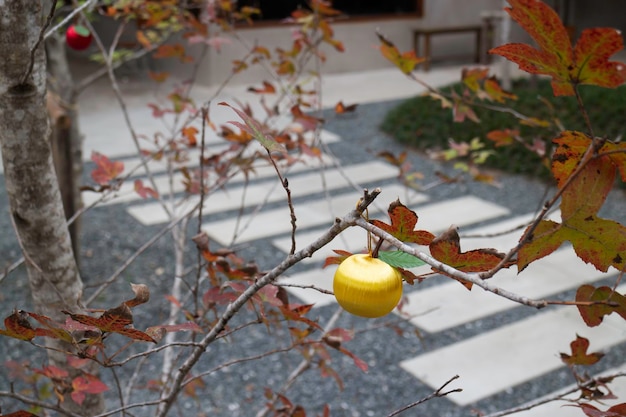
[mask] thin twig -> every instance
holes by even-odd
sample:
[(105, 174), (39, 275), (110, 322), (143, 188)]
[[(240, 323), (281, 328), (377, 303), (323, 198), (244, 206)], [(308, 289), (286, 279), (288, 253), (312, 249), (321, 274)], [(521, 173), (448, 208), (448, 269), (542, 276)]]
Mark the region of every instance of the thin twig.
[(45, 40), (55, 33), (59, 29), (65, 25), (75, 16), (91, 5), (97, 1), (95, 0), (88, 0), (78, 7), (74, 8), (63, 20), (51, 28), (45, 34), (43, 38)]
[(397, 415), (407, 410), (416, 406), (424, 403), (434, 398), (440, 398), (448, 395), (452, 393), (462, 392), (462, 388), (458, 388), (447, 391), (443, 391), (445, 387), (455, 380), (459, 378), (459, 376), (455, 375), (446, 382), (435, 391), (429, 395), (417, 401), (407, 405), (387, 415), (387, 417), (392, 417)]

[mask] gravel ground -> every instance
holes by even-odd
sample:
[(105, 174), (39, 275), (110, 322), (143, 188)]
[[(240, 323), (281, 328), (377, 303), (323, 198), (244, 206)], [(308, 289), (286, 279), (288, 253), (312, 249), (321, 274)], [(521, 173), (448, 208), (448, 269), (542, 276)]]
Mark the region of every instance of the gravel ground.
[[(432, 390), (400, 369), (398, 363), (402, 360), (512, 322), (534, 313), (531, 309), (519, 307), (500, 315), (421, 338), (417, 337), (412, 326), (399, 322), (397, 330), (383, 328), (359, 334), (358, 340), (345, 346), (369, 364), (368, 373), (361, 372), (349, 358), (332, 352), (332, 364), (343, 380), (344, 389), (340, 390), (336, 382), (313, 368), (293, 386), (288, 397), (305, 407), (309, 416), (320, 414), (324, 403), (330, 403), (333, 416), (383, 416), (400, 407), (430, 394)], [(263, 402), (263, 387), (278, 388), (300, 361), (299, 354), (292, 352), (232, 366), (204, 378), (206, 386), (196, 398), (182, 397), (175, 412), (210, 415), (253, 416)], [(127, 214), (122, 204), (93, 209), (83, 219), (82, 277), (89, 289), (107, 277), (150, 236), (160, 228), (141, 226)], [(171, 238), (165, 236), (126, 271), (119, 282), (97, 300), (97, 306), (114, 306), (131, 295), (127, 282), (145, 282), (154, 294), (150, 303), (136, 308), (136, 327), (141, 329), (166, 319), (168, 304), (163, 295), (167, 294), (174, 263)], [(340, 135), (344, 140), (331, 144), (329, 148), (345, 165), (370, 160), (382, 149), (399, 152), (405, 149), (379, 131), (378, 126), (386, 112), (398, 102), (383, 102), (359, 106), (355, 114), (337, 116), (329, 111), (324, 115), (327, 121), (325, 128)], [(543, 184), (521, 177), (501, 176), (501, 188), (475, 183), (455, 184), (431, 189), (428, 193), (433, 201), (469, 194), (506, 206), (516, 215), (531, 212), (541, 203), (545, 188)], [(559, 370), (495, 396), (471, 407), (457, 407), (445, 399), (435, 399), (403, 415), (451, 416), (472, 416), (474, 409), (488, 412), (533, 399), (572, 381), (566, 371)], [(224, 341), (212, 345), (198, 369), (209, 369), (227, 360), (257, 354), (279, 345), (288, 339), (288, 330), (282, 327), (273, 338), (263, 325), (249, 327)], [(5, 317), (15, 308), (31, 310), (25, 273), (21, 267), (0, 284), (0, 316)], [(0, 354), (4, 359), (17, 361), (28, 360), (38, 368), (43, 360), (38, 349), (3, 338), (0, 342)], [(0, 219), (0, 268), (20, 256), (8, 217), (4, 214)], [(262, 268), (272, 267), (283, 258), (266, 242), (260, 241), (242, 251), (240, 255), (257, 259)], [(435, 180), (434, 171), (446, 169), (412, 151), (409, 157), (415, 169), (425, 174), (425, 183)], [(602, 213), (607, 217), (625, 221), (624, 193), (615, 192)], [(380, 324), (380, 320), (365, 321), (343, 314), (338, 321), (338, 326), (360, 330)], [(614, 366), (626, 355), (626, 346), (621, 345), (612, 351), (596, 370)], [(145, 382), (157, 375), (159, 354), (141, 372), (140, 381)], [(334, 314), (335, 306), (319, 308), (320, 324), (326, 321)], [(5, 372), (0, 372), (0, 390), (8, 390), (11, 377)], [(3, 180), (0, 184), (0, 206), (4, 211), (8, 205)], [(133, 368), (115, 369), (117, 379), (126, 380)], [(10, 401), (0, 399), (3, 412), (11, 412), (18, 408)], [(134, 401), (154, 397), (148, 390), (135, 392)], [(133, 410), (134, 415), (151, 415), (150, 409)], [(105, 370), (103, 378), (111, 382), (113, 374)], [(114, 395), (109, 394), (111, 408), (116, 406)], [(307, 203), (305, 199), (296, 201), (296, 205)], [(427, 285), (436, 285), (436, 280), (429, 280)], [(570, 292), (559, 297), (572, 297)], [(248, 312), (240, 320), (251, 317)]]

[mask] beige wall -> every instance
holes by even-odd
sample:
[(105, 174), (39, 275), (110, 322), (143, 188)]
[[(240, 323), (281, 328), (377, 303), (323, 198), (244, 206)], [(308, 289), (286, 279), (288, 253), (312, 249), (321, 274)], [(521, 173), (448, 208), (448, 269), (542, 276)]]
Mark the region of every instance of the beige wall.
[[(403, 51), (412, 48), (412, 28), (428, 26), (449, 26), (480, 23), (482, 10), (501, 10), (502, 0), (424, 0), (424, 18), (384, 20), (355, 23), (345, 22), (335, 22), (333, 26), (336, 38), (342, 41), (345, 47), (345, 53), (339, 53), (327, 46), (323, 50), (328, 58), (321, 70), (325, 73), (331, 73), (368, 70), (388, 67), (392, 65), (382, 57), (376, 48), (379, 43), (376, 36), (377, 28)], [(199, 80), (200, 84), (211, 85), (218, 84), (230, 74), (233, 60), (243, 57), (247, 49), (236, 39), (231, 45), (226, 45), (220, 53), (212, 50), (202, 62)], [(289, 26), (280, 26), (254, 29), (241, 29), (238, 34), (247, 46), (256, 44), (287, 49), (291, 47)], [(458, 34), (433, 37), (433, 55), (465, 55), (470, 57), (474, 49), (474, 36), (469, 34)], [(234, 81), (244, 83), (257, 82), (268, 78), (267, 73), (261, 68), (252, 68), (241, 74), (237, 75)]]

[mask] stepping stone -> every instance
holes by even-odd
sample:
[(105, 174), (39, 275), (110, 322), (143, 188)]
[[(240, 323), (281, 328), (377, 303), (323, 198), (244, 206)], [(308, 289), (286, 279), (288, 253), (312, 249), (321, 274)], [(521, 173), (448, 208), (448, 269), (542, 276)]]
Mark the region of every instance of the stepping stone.
[[(602, 351), (626, 340), (626, 329), (623, 324), (623, 319), (615, 315), (605, 317), (601, 326), (590, 328), (586, 326), (575, 307), (567, 306), (554, 309), (476, 336), (429, 352), (401, 362), (399, 366), (435, 390), (455, 373), (461, 376), (457, 383), (464, 391), (445, 397), (459, 405), (465, 406), (486, 398), (508, 388), (528, 381), (564, 366), (557, 354), (571, 351), (569, 344), (578, 334), (591, 340), (591, 351)], [(626, 292), (626, 286), (617, 287), (620, 293)], [(469, 311), (473, 305), (467, 305)]]

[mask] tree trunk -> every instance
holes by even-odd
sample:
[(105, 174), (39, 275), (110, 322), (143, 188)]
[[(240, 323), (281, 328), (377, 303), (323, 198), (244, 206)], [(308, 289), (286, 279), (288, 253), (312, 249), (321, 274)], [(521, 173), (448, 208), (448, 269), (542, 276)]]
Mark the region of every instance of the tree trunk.
[[(31, 52), (37, 44), (42, 29), (44, 12), (48, 13), (50, 4), (41, 0), (5, 0), (0, 8), (0, 96), (0, 139), (7, 193), (12, 218), (24, 254), (32, 297), (38, 312), (54, 319), (64, 321), (62, 310), (81, 312), (80, 302), (83, 286), (73, 254), (57, 180), (53, 166), (49, 141), (49, 125), (46, 104), (46, 62), (43, 43)], [(92, 415), (99, 412), (103, 405), (101, 397), (90, 395), (80, 407), (67, 395), (63, 404), (67, 409), (83, 415)], [(49, 350), (50, 363), (69, 371), (64, 353)], [(68, 350), (69, 346), (57, 346)]]
[[(51, 144), (54, 164), (59, 183), (66, 219), (72, 217), (82, 206), (82, 200), (80, 190), (83, 169), (82, 160), (82, 137), (78, 126), (77, 96), (78, 96), (68, 62), (63, 37), (59, 34), (53, 34), (46, 41), (46, 47), (48, 71), (48, 110), (52, 124)], [(73, 250), (77, 263), (80, 263), (80, 216), (69, 227)]]

